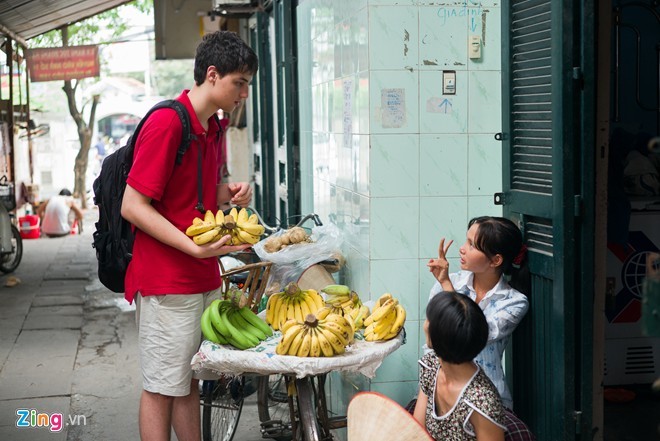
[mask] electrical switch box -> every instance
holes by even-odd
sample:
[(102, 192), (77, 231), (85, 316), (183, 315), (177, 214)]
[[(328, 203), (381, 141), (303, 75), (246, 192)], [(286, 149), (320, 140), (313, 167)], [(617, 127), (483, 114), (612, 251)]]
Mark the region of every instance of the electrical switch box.
[(468, 54), (470, 59), (477, 59), (481, 58), (481, 37), (478, 35), (472, 35), (469, 37), (469, 41)]
[(443, 71), (443, 79), (442, 90), (444, 95), (456, 95), (456, 71)]

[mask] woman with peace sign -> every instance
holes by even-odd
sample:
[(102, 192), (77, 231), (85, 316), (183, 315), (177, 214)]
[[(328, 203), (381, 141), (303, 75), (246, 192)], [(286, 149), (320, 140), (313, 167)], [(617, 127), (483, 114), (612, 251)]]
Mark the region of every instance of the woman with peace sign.
[(507, 386), (502, 365), (502, 357), (511, 335), (528, 310), (529, 302), (524, 292), (529, 292), (529, 275), (526, 265), (526, 248), (523, 244), (521, 231), (513, 222), (506, 218), (485, 216), (472, 219), (468, 224), (466, 241), (459, 249), (461, 271), (450, 273), (446, 254), (454, 241), (441, 239), (438, 252), (438, 258), (429, 260), (427, 266), (437, 280), (430, 292), (430, 298), (444, 291), (453, 291), (470, 297), (483, 311), (488, 324), (488, 338), (486, 346), (475, 359), (499, 391), (504, 405), (512, 410), (513, 406), (511, 394)]

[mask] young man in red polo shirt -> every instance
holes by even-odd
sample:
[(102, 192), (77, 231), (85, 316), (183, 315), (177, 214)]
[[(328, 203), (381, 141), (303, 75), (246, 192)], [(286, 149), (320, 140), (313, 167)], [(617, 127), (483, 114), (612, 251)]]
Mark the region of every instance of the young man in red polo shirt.
[(180, 165), (175, 165), (176, 152), (182, 136), (182, 126), (174, 109), (160, 109), (150, 116), (139, 133), (122, 206), (122, 216), (137, 228), (132, 257), (125, 280), (125, 297), (130, 303), (135, 299), (143, 382), (139, 416), (141, 440), (169, 440), (172, 426), (179, 441), (200, 441), (200, 407), (197, 380), (193, 379), (190, 362), (200, 343), (200, 318), (204, 308), (219, 294), (220, 278), (217, 256), (249, 247), (228, 245), (229, 235), (211, 244), (199, 246), (183, 233), (194, 217), (200, 214), (195, 208), (197, 201), (198, 152), (202, 151), (203, 200), (204, 206), (215, 211), (219, 206), (228, 203), (244, 207), (251, 202), (252, 190), (248, 183), (222, 184), (219, 177), (221, 166), (220, 144), (217, 135), (220, 128), (213, 117), (217, 111), (232, 112), (248, 95), (248, 87), (258, 67), (257, 55), (234, 33), (221, 31), (204, 36), (196, 52), (194, 71), (195, 85), (176, 99), (184, 104), (190, 114), (191, 130), (196, 136)]

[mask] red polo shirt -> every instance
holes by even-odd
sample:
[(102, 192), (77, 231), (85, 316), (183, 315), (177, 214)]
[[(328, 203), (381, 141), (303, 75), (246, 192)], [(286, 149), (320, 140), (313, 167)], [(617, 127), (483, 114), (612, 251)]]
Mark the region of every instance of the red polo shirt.
[[(190, 116), (192, 132), (197, 136), (198, 141), (192, 142), (180, 165), (175, 165), (175, 158), (182, 134), (182, 126), (174, 109), (161, 109), (153, 113), (144, 124), (138, 136), (134, 156), (134, 161), (126, 183), (142, 194), (151, 198), (153, 207), (177, 228), (184, 232), (196, 216), (202, 217), (195, 208), (198, 199), (197, 188), (198, 152), (202, 150), (203, 202), (205, 207), (215, 212), (217, 208), (217, 196), (216, 189), (221, 162), (220, 153), (220, 144), (217, 140), (217, 133), (220, 129), (212, 117), (208, 123), (208, 134), (204, 130), (193, 109), (186, 90), (177, 99), (187, 107)], [(209, 291), (220, 287), (219, 266), (215, 257), (202, 259), (195, 258), (160, 242), (142, 231), (137, 230), (133, 250), (133, 256), (125, 277), (126, 300), (132, 302), (138, 290), (142, 295), (189, 294)]]

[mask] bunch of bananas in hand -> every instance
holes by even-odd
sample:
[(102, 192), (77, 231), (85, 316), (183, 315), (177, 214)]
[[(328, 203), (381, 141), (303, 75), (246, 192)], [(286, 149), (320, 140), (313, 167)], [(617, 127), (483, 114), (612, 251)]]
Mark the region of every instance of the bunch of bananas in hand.
[(201, 245), (219, 240), (228, 233), (231, 237), (231, 245), (250, 244), (255, 244), (260, 240), (265, 230), (264, 226), (259, 224), (258, 215), (254, 213), (250, 215), (245, 208), (238, 209), (235, 207), (230, 210), (230, 213), (226, 216), (221, 209), (214, 215), (211, 210), (207, 210), (203, 219), (195, 217), (185, 233), (189, 236), (191, 236), (196, 244)]
[(295, 282), (290, 282), (282, 292), (272, 294), (269, 296), (266, 308), (266, 322), (271, 325), (274, 330), (280, 330), (286, 320), (295, 319), (302, 323), (306, 316), (315, 313), (324, 306), (323, 299), (319, 293), (313, 289), (301, 290)]
[(282, 326), (282, 338), (276, 347), (276, 353), (280, 355), (289, 355), (301, 357), (329, 357), (344, 353), (346, 347), (349, 343), (349, 338), (352, 334), (352, 328), (348, 320), (338, 314), (329, 314), (323, 319), (319, 319), (313, 314), (308, 314), (302, 322), (295, 319), (286, 321)]
[(202, 333), (206, 339), (219, 344), (228, 344), (242, 350), (256, 346), (262, 341), (273, 335), (271, 328), (260, 318), (246, 306), (240, 307), (230, 300), (223, 300), (215, 299), (203, 312), (201, 322)]
[(333, 284), (325, 287), (321, 290), (326, 294), (326, 305), (329, 305), (334, 308), (340, 308), (344, 311), (344, 315), (350, 316), (353, 322), (355, 329), (362, 329), (364, 320), (370, 313), (368, 306), (364, 305), (356, 292), (350, 290), (348, 286), (344, 285), (339, 285)]
[(364, 324), (366, 327), (364, 331), (365, 340), (370, 341), (380, 341), (389, 340), (397, 336), (403, 327), (406, 317), (406, 312), (402, 305), (399, 304), (398, 300), (392, 297), (390, 293), (384, 293), (377, 301), (373, 309), (372, 314), (365, 319)]

